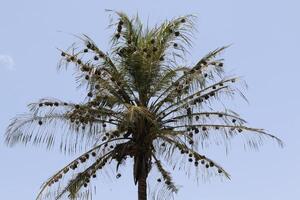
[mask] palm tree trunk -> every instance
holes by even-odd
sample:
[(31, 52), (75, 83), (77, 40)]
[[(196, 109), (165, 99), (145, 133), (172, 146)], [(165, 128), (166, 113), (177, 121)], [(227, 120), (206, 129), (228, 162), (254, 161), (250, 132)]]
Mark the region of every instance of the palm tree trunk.
[(147, 200), (147, 173), (143, 172), (140, 177), (138, 181), (138, 200)]

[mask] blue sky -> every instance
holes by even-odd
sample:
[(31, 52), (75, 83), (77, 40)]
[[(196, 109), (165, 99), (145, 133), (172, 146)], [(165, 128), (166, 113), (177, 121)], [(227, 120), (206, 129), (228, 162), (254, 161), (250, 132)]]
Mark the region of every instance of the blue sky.
[[(264, 146), (258, 151), (244, 150), (242, 141), (233, 140), (230, 153), (226, 155), (223, 147), (211, 147), (205, 152), (230, 172), (232, 176), (232, 181), (222, 181), (214, 179), (207, 183), (196, 184), (186, 179), (183, 173), (178, 173), (175, 178), (182, 187), (175, 199), (188, 200), (204, 199), (208, 200), (223, 199), (241, 199), (245, 200), (262, 199), (278, 200), (299, 198), (300, 142), (298, 127), (300, 121), (299, 108), (300, 99), (298, 78), (300, 71), (299, 61), (300, 31), (299, 18), (300, 1), (294, 0), (264, 0), (240, 1), (236, 0), (184, 1), (139, 1), (135, 0), (118, 2), (89, 0), (83, 1), (68, 0), (34, 1), (1, 0), (0, 8), (0, 134), (3, 135), (10, 119), (19, 113), (26, 112), (26, 105), (43, 97), (54, 97), (66, 100), (81, 100), (82, 92), (77, 90), (71, 71), (57, 73), (56, 68), (59, 57), (56, 47), (65, 48), (76, 39), (67, 33), (79, 34), (84, 33), (93, 38), (103, 49), (108, 50), (108, 38), (110, 31), (106, 29), (108, 22), (108, 13), (104, 12), (106, 8), (124, 11), (130, 15), (138, 13), (145, 22), (149, 19), (151, 24), (183, 14), (194, 14), (198, 16), (197, 27), (198, 31), (188, 62), (192, 63), (209, 51), (220, 46), (233, 43), (223, 56), (226, 60), (226, 66), (228, 73), (242, 75), (250, 87), (246, 92), (251, 105), (249, 105), (238, 99), (231, 104), (233, 108), (246, 118), (250, 125), (264, 128), (275, 134), (285, 142), (285, 148), (281, 149), (270, 141), (266, 141)], [(56, 151), (50, 152), (42, 148), (18, 146), (9, 149), (5, 144), (1, 135), (0, 152), (0, 191), (1, 199), (14, 200), (22, 199), (27, 200), (34, 198), (42, 182), (74, 157), (62, 155)], [(131, 176), (131, 171), (127, 170), (120, 180), (114, 183), (104, 180), (98, 182), (97, 196), (107, 199), (117, 199), (126, 195), (126, 199), (136, 199), (136, 191)]]

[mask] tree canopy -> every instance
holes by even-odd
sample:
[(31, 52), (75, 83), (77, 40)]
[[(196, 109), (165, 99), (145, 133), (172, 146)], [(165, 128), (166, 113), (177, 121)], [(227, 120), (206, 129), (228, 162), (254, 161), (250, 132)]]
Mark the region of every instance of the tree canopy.
[(195, 31), (194, 26), (195, 17), (191, 15), (184, 16), (169, 20), (152, 28), (145, 27), (138, 16), (131, 18), (121, 12), (115, 12), (116, 19), (109, 26), (116, 31), (111, 38), (111, 50), (105, 53), (92, 39), (85, 35), (79, 36), (79, 43), (74, 44), (66, 50), (60, 50), (62, 56), (58, 69), (73, 67), (78, 85), (87, 91), (83, 101), (78, 103), (50, 98), (44, 98), (37, 102), (29, 105), (29, 113), (16, 116), (7, 129), (6, 142), (12, 146), (18, 143), (34, 145), (42, 145), (48, 148), (57, 147), (63, 152), (72, 154), (80, 152), (84, 152), (48, 179), (43, 185), (37, 199), (84, 198), (90, 198), (93, 183), (92, 179), (112, 171), (106, 170), (111, 167), (117, 170), (112, 176), (121, 177), (120, 169), (126, 162), (132, 165), (134, 183), (139, 185), (139, 200), (147, 199), (146, 183), (154, 180), (147, 179), (152, 172), (161, 189), (153, 192), (156, 199), (165, 199), (179, 189), (173, 179), (170, 169), (184, 170), (194, 176), (215, 174), (230, 179), (229, 173), (213, 160), (200, 151), (210, 142), (227, 145), (231, 138), (238, 136), (245, 138), (245, 144), (255, 148), (262, 144), (262, 138), (272, 138), (282, 146), (281, 140), (262, 129), (249, 127), (244, 119), (225, 105), (236, 93), (244, 98), (241, 89), (240, 77), (225, 76), (223, 60), (217, 57), (229, 46), (220, 47), (210, 52), (193, 65), (187, 65), (183, 62), (192, 46), (192, 38)]

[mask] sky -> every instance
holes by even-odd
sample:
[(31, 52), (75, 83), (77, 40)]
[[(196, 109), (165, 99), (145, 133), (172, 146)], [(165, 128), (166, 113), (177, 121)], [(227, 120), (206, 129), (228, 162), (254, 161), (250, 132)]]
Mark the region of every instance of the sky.
[[(72, 71), (58, 73), (56, 69), (59, 58), (59, 53), (56, 48), (66, 48), (77, 39), (69, 34), (86, 34), (93, 38), (104, 50), (109, 50), (108, 40), (110, 32), (107, 28), (109, 21), (108, 14), (104, 9), (111, 9), (125, 12), (129, 15), (139, 14), (144, 21), (153, 24), (185, 14), (194, 14), (198, 17), (196, 27), (198, 31), (195, 36), (193, 48), (188, 63), (194, 63), (209, 51), (224, 45), (233, 44), (222, 56), (225, 60), (225, 67), (228, 73), (242, 76), (250, 87), (246, 92), (250, 105), (238, 99), (229, 104), (237, 111), (254, 127), (263, 127), (284, 141), (286, 147), (280, 148), (271, 141), (266, 141), (259, 151), (244, 149), (242, 140), (233, 140), (229, 154), (221, 147), (210, 146), (205, 152), (231, 173), (232, 181), (222, 181), (214, 178), (209, 182), (201, 182), (197, 184), (186, 178), (183, 172), (176, 173), (175, 180), (182, 186), (175, 200), (194, 200), (198, 199), (213, 200), (220, 199), (224, 200), (235, 199), (251, 200), (268, 199), (272, 200), (297, 199), (300, 195), (299, 185), (300, 173), (300, 136), (298, 127), (300, 120), (300, 98), (298, 77), (300, 73), (299, 59), (300, 33), (300, 2), (296, 0), (253, 0), (249, 1), (227, 0), (156, 1), (143, 1), (133, 0), (129, 1), (63, 0), (42, 1), (34, 0), (21, 1), (13, 0), (0, 0), (0, 149), (0, 191), (1, 199), (10, 200), (30, 200), (35, 198), (40, 186), (47, 178), (74, 158), (75, 156), (62, 155), (57, 151), (48, 151), (43, 148), (18, 145), (13, 148), (7, 147), (4, 143), (4, 132), (10, 120), (16, 115), (27, 111), (26, 105), (43, 97), (53, 97), (66, 100), (81, 101), (84, 93), (76, 89)], [(133, 183), (131, 171), (128, 167), (122, 178), (115, 182), (99, 180), (96, 199), (136, 199), (136, 188)]]

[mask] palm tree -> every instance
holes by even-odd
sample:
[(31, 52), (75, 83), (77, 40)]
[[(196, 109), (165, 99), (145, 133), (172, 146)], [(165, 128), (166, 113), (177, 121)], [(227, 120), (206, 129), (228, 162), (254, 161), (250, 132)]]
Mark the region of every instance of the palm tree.
[[(116, 12), (117, 21), (110, 26), (117, 28), (111, 39), (111, 53), (105, 53), (86, 35), (79, 37), (81, 43), (73, 45), (65, 51), (60, 50), (62, 58), (59, 64), (59, 68), (72, 64), (76, 70), (76, 78), (80, 86), (85, 86), (87, 96), (82, 103), (74, 103), (53, 99), (43, 99), (29, 105), (30, 113), (18, 116), (10, 122), (6, 134), (6, 143), (13, 146), (17, 143), (43, 145), (48, 148), (59, 147), (62, 152), (68, 153), (85, 152), (64, 167), (47, 180), (42, 186), (37, 199), (84, 198), (90, 196), (92, 178), (96, 177), (112, 166), (116, 169), (116, 177), (121, 178), (120, 169), (125, 162), (132, 164), (134, 183), (138, 185), (138, 200), (147, 200), (147, 182), (150, 172), (158, 174), (157, 181), (163, 192), (159, 192), (159, 197), (166, 199), (166, 194), (172, 194), (178, 190), (167, 167), (185, 170), (189, 173), (204, 174), (211, 175), (215, 174), (223, 177), (230, 178), (229, 174), (217, 163), (199, 152), (201, 146), (205, 147), (212, 138), (217, 143), (227, 144), (232, 137), (237, 136), (245, 137), (248, 145), (252, 147), (258, 147), (264, 137), (272, 138), (282, 146), (281, 140), (261, 129), (247, 127), (245, 120), (236, 113), (225, 107), (220, 101), (237, 93), (242, 94), (239, 89), (242, 84), (237, 84), (239, 77), (225, 77), (223, 70), (223, 60), (216, 57), (228, 47), (219, 48), (209, 53), (202, 58), (193, 66), (187, 66), (183, 60), (191, 45), (190, 39), (194, 32), (194, 17), (190, 15), (173, 19), (153, 28), (144, 28), (139, 17), (130, 18), (122, 12)], [(193, 170), (188, 166), (194, 166)]]

